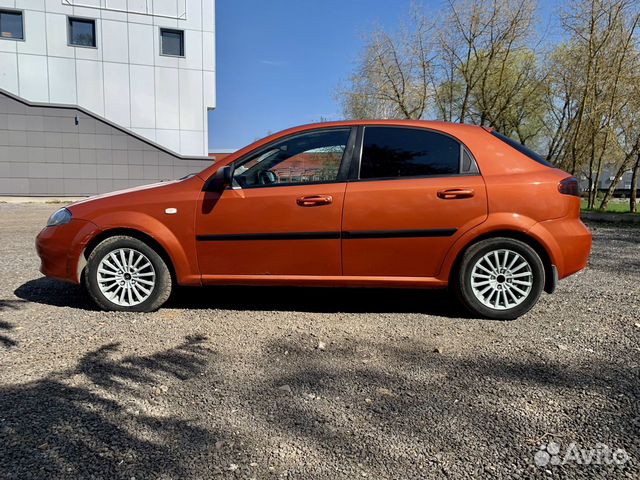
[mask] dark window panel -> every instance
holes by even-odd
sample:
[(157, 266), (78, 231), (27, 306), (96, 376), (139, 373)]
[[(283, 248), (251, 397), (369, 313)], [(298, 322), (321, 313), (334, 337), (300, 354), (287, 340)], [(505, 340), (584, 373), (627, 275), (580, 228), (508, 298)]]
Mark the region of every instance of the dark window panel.
[(161, 29), (161, 52), (163, 55), (178, 56), (184, 56), (184, 32), (179, 30)]
[(414, 128), (382, 127), (366, 127), (365, 130), (360, 177), (362, 179), (408, 177), (438, 175), (449, 175), (458, 174), (461, 148), (459, 143), (451, 137), (431, 131)]
[(23, 16), (21, 12), (9, 11), (0, 11), (0, 37), (4, 38), (19, 39), (24, 39)]
[(81, 19), (73, 18), (69, 18), (69, 44), (74, 46), (95, 47), (96, 45), (95, 24), (94, 20)]

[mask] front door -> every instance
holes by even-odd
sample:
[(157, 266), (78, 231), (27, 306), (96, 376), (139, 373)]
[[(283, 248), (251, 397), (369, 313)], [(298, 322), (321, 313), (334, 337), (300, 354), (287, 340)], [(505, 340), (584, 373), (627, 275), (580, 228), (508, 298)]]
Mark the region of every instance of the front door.
[(446, 253), (453, 243), (463, 232), (485, 220), (487, 216), (487, 201), (485, 185), (472, 157), (458, 141), (446, 135), (426, 129), (372, 126), (365, 127), (358, 178), (348, 184), (345, 199), (343, 226), (343, 271), (346, 276), (417, 277), (435, 277)]
[(233, 185), (219, 195), (202, 192), (196, 219), (196, 236), (198, 260), (204, 282), (215, 281), (217, 276), (336, 276), (341, 274), (341, 252), (340, 233), (346, 174), (343, 164), (351, 153), (347, 147), (350, 138), (355, 136), (351, 128), (331, 128), (311, 131), (288, 137), (268, 145), (234, 163)]

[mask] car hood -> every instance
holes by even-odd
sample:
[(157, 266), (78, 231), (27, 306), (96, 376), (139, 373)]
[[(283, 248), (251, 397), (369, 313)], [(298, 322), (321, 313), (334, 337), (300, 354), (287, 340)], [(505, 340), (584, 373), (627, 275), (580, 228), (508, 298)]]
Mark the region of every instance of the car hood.
[(72, 203), (67, 207), (71, 209), (76, 206), (82, 205), (100, 200), (118, 196), (140, 191), (156, 189), (177, 183), (181, 180), (172, 180), (170, 181), (165, 181), (152, 184), (139, 186), (98, 195), (92, 196), (82, 200)]

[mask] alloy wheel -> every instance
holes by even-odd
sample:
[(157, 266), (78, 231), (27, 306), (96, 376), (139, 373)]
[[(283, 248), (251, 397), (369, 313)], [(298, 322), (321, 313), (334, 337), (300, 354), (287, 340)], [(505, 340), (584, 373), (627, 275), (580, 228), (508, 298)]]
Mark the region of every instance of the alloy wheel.
[(494, 310), (506, 310), (516, 307), (524, 302), (529, 296), (533, 288), (534, 277), (532, 267), (524, 257), (515, 251), (507, 249), (496, 249), (482, 256), (474, 265), (471, 271), (471, 285), (474, 296), (484, 305)]
[(151, 296), (156, 284), (156, 272), (149, 258), (139, 251), (131, 248), (120, 248), (110, 252), (103, 257), (98, 266), (97, 275), (98, 285), (101, 292), (106, 298), (117, 305), (128, 307), (141, 304)]

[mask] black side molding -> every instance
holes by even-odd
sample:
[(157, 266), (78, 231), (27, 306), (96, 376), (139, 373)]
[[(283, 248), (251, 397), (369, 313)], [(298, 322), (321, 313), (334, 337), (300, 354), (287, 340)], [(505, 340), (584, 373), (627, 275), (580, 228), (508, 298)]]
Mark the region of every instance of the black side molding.
[(354, 231), (348, 232), (346, 231), (342, 233), (342, 238), (347, 239), (367, 239), (390, 238), (413, 238), (436, 237), (449, 237), (455, 234), (456, 229), (429, 229), (425, 230), (391, 230), (369, 231)]
[(456, 233), (457, 229), (429, 229), (425, 230), (391, 230), (369, 231), (333, 232), (297, 232), (275, 233), (239, 234), (207, 235), (199, 235), (195, 237), (199, 241), (242, 241), (265, 240), (307, 240), (330, 239), (373, 239), (396, 238), (416, 238), (439, 237), (450, 237)]
[(329, 239), (340, 239), (341, 237), (340, 232), (288, 232), (286, 233), (269, 233), (247, 234), (235, 234), (213, 235), (200, 235), (195, 237), (199, 241), (240, 241), (263, 240), (306, 240)]

